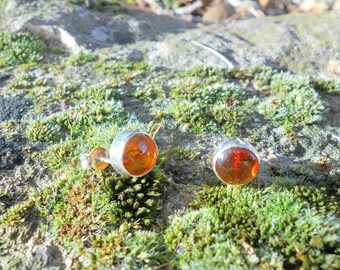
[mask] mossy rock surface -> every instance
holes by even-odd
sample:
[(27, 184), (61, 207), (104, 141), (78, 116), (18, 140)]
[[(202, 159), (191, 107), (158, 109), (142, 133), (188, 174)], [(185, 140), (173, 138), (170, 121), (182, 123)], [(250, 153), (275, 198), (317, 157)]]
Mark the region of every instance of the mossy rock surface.
[[(230, 69), (197, 65), (182, 71), (141, 61), (141, 56), (150, 62), (157, 53), (144, 52), (139, 42), (123, 47), (94, 44), (94, 49), (71, 53), (67, 48), (53, 49), (47, 39), (43, 37), (47, 47), (38, 62), (29, 54), (25, 56), (26, 61), (4, 66), (0, 72), (0, 104), (6, 104), (1, 107), (0, 142), (0, 249), (1, 267), (5, 269), (21, 268), (158, 269), (298, 269), (339, 269), (339, 205), (340, 171), (339, 104), (340, 83), (336, 77), (321, 80), (305, 73), (283, 70), (276, 66), (261, 65), (255, 60), (244, 65), (236, 60), (241, 66)], [(104, 171), (81, 169), (79, 156), (100, 145), (108, 148), (115, 137), (124, 130), (142, 130), (154, 136), (159, 150), (158, 161), (153, 171), (141, 178), (123, 177), (110, 168)], [(238, 187), (222, 185), (207, 165), (207, 154), (226, 138), (231, 136), (242, 137), (257, 149), (262, 161), (259, 174), (249, 185)], [(65, 12), (76, 9), (82, 13), (83, 8), (59, 1), (54, 8), (65, 6)], [(28, 35), (39, 44), (43, 44), (39, 38), (31, 34), (6, 34), (8, 38)], [(33, 7), (39, 15), (50, 3), (46, 1)], [(191, 32), (195, 37), (201, 31), (214, 33), (216, 25)], [(145, 46), (152, 44), (161, 48), (166, 42), (148, 41)], [(147, 15), (131, 14), (131, 20), (139, 21)], [(86, 40), (88, 33), (79, 32), (79, 44)], [(286, 18), (268, 18), (267, 22), (279, 21), (284, 23)], [(40, 53), (40, 47), (34, 47), (26, 53)], [(327, 44), (335, 44), (334, 39), (325, 36)], [(182, 37), (180, 33), (173, 36), (171, 43)], [(329, 25), (333, 24), (333, 14), (329, 13)], [(85, 14), (98, 15), (95, 11), (86, 10)], [(258, 27), (266, 35), (267, 26)], [(248, 42), (257, 44), (256, 35)], [(191, 28), (193, 24), (184, 24), (183, 28)], [(245, 27), (246, 21), (234, 27)], [(299, 19), (292, 17), (292, 24)]]

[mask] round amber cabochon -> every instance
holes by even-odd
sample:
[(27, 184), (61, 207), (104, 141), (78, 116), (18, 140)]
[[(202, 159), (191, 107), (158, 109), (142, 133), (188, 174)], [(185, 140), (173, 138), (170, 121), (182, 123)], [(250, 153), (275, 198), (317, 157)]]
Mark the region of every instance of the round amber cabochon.
[(258, 172), (260, 165), (259, 159), (255, 153), (246, 147), (234, 146), (230, 147), (219, 153), (214, 165), (214, 169), (219, 179), (228, 184), (235, 185), (240, 185), (248, 183), (253, 180)]
[(149, 172), (153, 168), (156, 163), (157, 159), (157, 147), (155, 143), (151, 137), (146, 134), (139, 133), (132, 136), (126, 143), (124, 147), (123, 154), (123, 165), (125, 169), (130, 175), (135, 176), (141, 176)]
[(106, 148), (102, 147), (96, 147), (91, 151), (89, 159), (92, 167), (97, 170), (104, 170), (109, 164), (109, 163), (101, 161), (98, 160), (101, 158), (103, 158), (108, 159), (109, 155), (109, 154)]

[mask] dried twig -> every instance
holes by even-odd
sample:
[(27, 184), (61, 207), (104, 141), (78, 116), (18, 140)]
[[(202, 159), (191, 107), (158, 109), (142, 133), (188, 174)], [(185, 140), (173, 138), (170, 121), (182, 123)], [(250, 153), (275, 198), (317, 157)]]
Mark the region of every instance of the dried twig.
[(249, 13), (250, 13), (256, 18), (264, 17), (266, 15), (260, 10), (258, 10), (253, 7), (249, 7), (248, 9)]
[(181, 15), (186, 14), (190, 14), (196, 10), (204, 6), (202, 1), (195, 1), (193, 4), (182, 7), (175, 9), (175, 14)]
[(222, 61), (226, 63), (227, 67), (231, 69), (235, 67), (234, 66), (223, 54), (216, 50), (215, 49), (203, 44), (196, 41), (190, 40), (190, 42), (197, 46), (198, 46), (207, 50), (211, 52), (221, 59)]

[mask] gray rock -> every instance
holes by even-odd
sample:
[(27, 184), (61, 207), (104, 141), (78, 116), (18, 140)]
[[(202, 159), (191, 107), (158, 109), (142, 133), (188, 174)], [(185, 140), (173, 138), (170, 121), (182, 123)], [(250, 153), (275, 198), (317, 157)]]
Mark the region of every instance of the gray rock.
[(18, 120), (22, 118), (28, 111), (29, 110), (32, 103), (31, 101), (24, 98), (23, 95), (18, 95), (14, 96), (0, 96), (0, 122), (10, 120)]
[(266, 17), (258, 19), (241, 21), (231, 21), (199, 28), (194, 24), (175, 17), (163, 16), (140, 12), (133, 12), (129, 14), (113, 16), (109, 11), (98, 12), (60, 1), (42, 1), (24, 2), (0, 16), (0, 31), (10, 31), (27, 30), (42, 36), (51, 48), (64, 47), (72, 51), (77, 51), (82, 48), (92, 49), (97, 48), (106, 48), (104, 52), (123, 58), (129, 57), (131, 51), (139, 51), (150, 64), (177, 69), (185, 69), (199, 64), (217, 66), (225, 66), (224, 62), (210, 52), (192, 44), (188, 40), (198, 41), (220, 51), (233, 65), (245, 68), (249, 66), (266, 64), (300, 73), (323, 78), (340, 78), (337, 74), (327, 71), (328, 62), (339, 55), (340, 47), (340, 36), (337, 32), (337, 27), (340, 23), (340, 10), (321, 14), (299, 14), (299, 16), (289, 15), (277, 17)]
[(28, 225), (27, 229), (22, 231), (18, 237), (23, 243), (27, 243), (32, 237), (35, 232), (38, 228), (39, 224), (39, 221), (35, 220)]
[[(224, 54), (233, 64), (244, 68), (249, 66), (266, 64), (316, 77), (331, 78), (339, 78), (339, 75), (327, 72), (326, 68), (330, 59), (337, 55), (340, 50), (340, 35), (336, 32), (337, 26), (340, 22), (340, 13), (335, 11), (322, 14), (307, 14), (296, 16), (289, 15), (278, 17), (267, 17), (259, 19), (239, 22), (232, 22), (226, 25), (212, 25), (207, 27), (189, 31), (176, 35), (169, 35), (161, 42), (147, 44), (146, 59), (154, 65), (180, 69), (200, 64), (216, 66), (225, 66), (224, 62), (209, 52), (193, 45), (185, 40), (194, 40), (212, 47)], [(141, 43), (138, 48), (143, 48)]]
[(115, 16), (110, 12), (98, 12), (90, 10), (80, 6), (73, 5), (63, 1), (34, 1), (36, 2), (23, 3), (15, 8), (8, 11), (0, 17), (0, 31), (28, 31), (43, 37), (50, 48), (65, 47), (72, 51), (77, 51), (82, 47), (87, 48), (110, 47), (114, 44), (127, 44), (142, 40), (157, 40), (167, 33), (171, 32), (175, 33), (185, 29), (195, 28), (194, 24), (185, 21), (174, 19), (170, 17), (139, 13), (137, 14)]
[(35, 256), (35, 261), (41, 263), (39, 264), (43, 267), (49, 266), (50, 267), (55, 266), (59, 268), (60, 269), (64, 269), (65, 265), (62, 259), (62, 255), (58, 247), (53, 244), (49, 243), (42, 243), (37, 249)]
[(7, 139), (4, 137), (0, 137), (0, 170), (4, 169), (8, 170), (9, 169), (13, 169), (16, 165), (21, 164), (23, 159), (23, 155), (21, 149), (21, 145), (15, 138), (11, 139)]

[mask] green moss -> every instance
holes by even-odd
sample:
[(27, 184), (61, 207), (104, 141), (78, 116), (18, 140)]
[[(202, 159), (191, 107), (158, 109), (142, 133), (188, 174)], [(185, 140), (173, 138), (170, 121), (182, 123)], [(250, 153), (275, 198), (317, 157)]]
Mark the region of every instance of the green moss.
[[(136, 5), (136, 1), (134, 0), (97, 0), (95, 1), (90, 1), (88, 6), (87, 7), (93, 10), (100, 11), (101, 11), (106, 7), (111, 7), (109, 6), (116, 8), (113, 10), (117, 11), (115, 10), (121, 11), (119, 12), (125, 11), (124, 13), (128, 12), (123, 9), (118, 5), (122, 3), (130, 5)], [(67, 2), (74, 4), (84, 4), (85, 1), (77, 0), (67, 0)]]
[(46, 150), (39, 153), (39, 157), (44, 165), (51, 170), (55, 171), (67, 164), (71, 165), (75, 165), (79, 162), (78, 157), (80, 154), (80, 150), (77, 146), (81, 141), (70, 140), (66, 140), (66, 141), (53, 145)]
[[(336, 215), (338, 211), (332, 207), (339, 204), (336, 198), (324, 201), (325, 197), (324, 191), (311, 188), (298, 189), (291, 191), (278, 188), (257, 189), (247, 186), (237, 188), (230, 186), (218, 186), (216, 187), (207, 187), (198, 196), (192, 207), (198, 210), (190, 210), (179, 216), (174, 217), (166, 231), (165, 241), (169, 246), (170, 250), (175, 252), (177, 257), (173, 262), (174, 267), (187, 268), (224, 269), (229, 268), (245, 269), (260, 265), (265, 268), (287, 268), (293, 265), (308, 268), (318, 268), (327, 269), (337, 267), (338, 257), (336, 248), (339, 243), (337, 237), (340, 228)], [(304, 200), (312, 195), (314, 203), (310, 204)], [(308, 191), (308, 196), (300, 196)], [(321, 205), (317, 203), (322, 201), (326, 205)]]
[(94, 68), (100, 70), (105, 73), (114, 75), (118, 75), (122, 76), (125, 80), (129, 81), (133, 79), (140, 78), (144, 75), (153, 71), (155, 71), (153, 67), (144, 62), (130, 62), (113, 59), (111, 59), (108, 57), (103, 57), (94, 63)]
[(253, 77), (255, 84), (255, 88), (258, 89), (265, 90), (269, 90), (270, 92), (270, 84), (272, 77), (278, 72), (273, 69), (273, 68), (266, 66), (265, 66), (258, 69), (254, 72), (254, 77)]
[[(268, 88), (276, 71), (269, 67), (262, 67), (245, 70), (234, 69), (230, 71), (223, 69), (213, 68), (197, 67), (185, 72), (180, 73), (178, 78), (174, 83), (170, 83), (171, 90), (170, 94), (173, 100), (160, 101), (155, 107), (155, 112), (157, 116), (163, 119), (172, 119), (175, 124), (179, 124), (182, 129), (194, 131), (199, 134), (203, 132), (216, 132), (222, 130), (228, 136), (239, 136), (247, 122), (253, 122), (252, 117), (257, 117), (261, 111), (256, 110), (258, 106), (269, 99), (264, 97), (259, 98), (260, 95), (253, 97), (250, 96), (250, 91), (246, 91), (243, 87), (234, 82), (229, 82), (230, 79), (234, 80), (237, 79), (243, 86), (248, 88), (251, 80), (257, 89), (263, 90)], [(294, 110), (294, 116), (297, 111), (304, 116), (307, 114), (302, 109), (309, 110), (300, 106)], [(191, 78), (182, 78), (190, 75)], [(162, 108), (160, 113), (157, 107)], [(310, 99), (313, 97), (309, 96), (306, 98)]]
[(75, 66), (84, 65), (84, 64), (95, 60), (97, 56), (90, 51), (80, 51), (79, 53), (72, 55), (67, 59), (67, 64)]
[(137, 88), (135, 92), (135, 97), (140, 100), (145, 101), (149, 101), (149, 102), (159, 98), (164, 98), (165, 96), (165, 92), (162, 88), (162, 87), (157, 84), (149, 84), (145, 86), (137, 87)]
[(29, 63), (36, 63), (42, 60), (46, 49), (45, 44), (39, 39), (30, 35), (29, 33), (15, 33), (11, 34), (7, 33), (0, 33), (0, 67), (8, 66), (12, 66)]
[[(66, 172), (67, 179), (58, 185), (58, 190), (54, 189), (45, 192), (44, 197), (47, 201), (41, 200), (38, 205), (43, 208), (50, 207), (49, 211), (53, 217), (52, 223), (54, 226), (55, 238), (62, 242), (65, 247), (73, 248), (75, 254), (82, 257), (81, 264), (77, 259), (73, 264), (85, 267), (101, 268), (110, 266), (123, 267), (134, 269), (145, 267), (157, 266), (166, 262), (168, 252), (162, 238), (158, 233), (138, 230), (143, 226), (148, 226), (154, 222), (155, 214), (159, 211), (156, 202), (150, 203), (159, 197), (154, 188), (148, 189), (155, 184), (152, 176), (147, 176), (144, 180), (138, 179), (124, 179), (111, 172), (108, 179), (104, 176), (97, 173), (73, 172), (71, 177), (71, 172)], [(135, 201), (130, 205), (131, 200)], [(114, 175), (118, 178), (113, 179)], [(139, 208), (135, 208), (139, 204)]]
[(182, 160), (195, 160), (199, 158), (199, 154), (201, 154), (195, 150), (188, 147), (186, 148), (181, 147), (177, 147), (171, 150), (171, 154), (175, 159)]
[(308, 202), (310, 206), (318, 211), (326, 214), (329, 213), (335, 213), (340, 214), (340, 202), (339, 204), (340, 188), (335, 195), (331, 195), (327, 193), (327, 188), (323, 187), (316, 189), (311, 187), (301, 186), (294, 186), (292, 191), (296, 198), (300, 202)]
[[(68, 82), (66, 83), (60, 84), (50, 93), (51, 99), (52, 99), (50, 103), (55, 103), (66, 100), (68, 101), (68, 104), (73, 104), (78, 96), (74, 93), (79, 89), (81, 83), (75, 82)], [(48, 104), (43, 103), (47, 108), (51, 106)]]
[(62, 55), (65, 54), (64, 50), (63, 50), (60, 48), (55, 48), (53, 51), (54, 54)]
[(183, 82), (179, 82), (172, 87), (171, 95), (174, 99), (171, 103), (167, 102), (167, 106), (162, 117), (171, 117), (185, 127), (197, 133), (212, 131), (217, 131), (221, 129), (229, 136), (236, 135), (245, 122), (246, 110), (242, 109), (244, 90), (240, 87), (233, 83), (213, 83), (201, 82), (194, 80), (190, 80)]
[[(172, 177), (183, 172), (182, 167), (189, 166), (198, 174), (204, 172), (198, 166), (200, 155), (195, 149), (179, 147), (164, 150), (168, 137), (162, 137), (158, 163), (152, 172), (141, 178), (121, 177), (109, 167), (105, 171), (85, 170), (80, 168), (79, 154), (91, 151), (96, 145), (109, 148), (114, 138), (121, 132), (127, 130), (139, 130), (150, 131), (156, 119), (149, 124), (137, 121), (130, 100), (140, 99), (136, 113), (140, 113), (145, 120), (152, 117), (142, 106), (149, 108), (161, 118), (166, 129), (194, 131), (198, 133), (211, 132), (206, 138), (215, 140), (214, 133), (242, 136), (247, 133), (246, 127), (255, 130), (253, 120), (257, 119), (256, 126), (284, 125), (287, 130), (312, 123), (322, 116), (323, 108), (318, 108), (318, 97), (314, 90), (316, 86), (307, 80), (288, 73), (280, 73), (268, 67), (230, 70), (198, 67), (182, 73), (156, 70), (143, 62), (132, 63), (100, 56), (94, 63), (87, 64), (86, 56), (68, 63), (75, 66), (68, 69), (78, 72), (91, 69), (92, 74), (88, 79), (97, 83), (88, 85), (80, 76), (79, 80), (57, 84), (59, 78), (50, 78), (50, 74), (59, 75), (65, 72), (63, 65), (53, 65), (24, 68), (4, 89), (26, 94), (33, 102), (34, 106), (27, 118), (14, 123), (6, 122), (1, 126), (8, 128), (26, 125), (25, 136), (31, 140), (24, 140), (27, 155), (42, 168), (48, 185), (28, 196), (35, 202), (25, 208), (26, 203), (20, 203), (1, 217), (4, 221), (0, 229), (8, 230), (29, 223), (32, 210), (38, 209), (40, 217), (44, 216), (35, 239), (43, 241), (50, 238), (66, 254), (72, 254), (72, 268), (115, 268), (138, 269), (177, 268), (205, 269), (290, 268), (298, 267), (331, 269), (336, 263), (338, 254), (335, 248), (337, 244), (339, 201), (337, 195), (328, 190), (298, 186), (305, 178), (293, 179), (288, 176), (295, 175), (310, 177), (296, 165), (296, 173), (278, 172), (279, 177), (274, 179), (259, 178), (245, 187), (205, 187), (191, 206), (171, 218), (170, 223), (164, 223), (160, 208), (164, 202), (163, 191), (172, 195), (179, 189), (188, 187), (167, 180), (167, 172), (163, 173), (161, 167), (171, 168)], [(274, 98), (280, 101), (280, 106), (271, 112), (268, 108)], [(173, 136), (173, 145), (182, 145), (178, 141), (184, 134)], [(5, 236), (0, 239), (0, 243), (13, 243)], [(0, 195), (0, 202), (7, 202), (7, 195)], [(124, 109), (123, 103), (130, 107), (131, 114)], [(299, 95), (303, 97), (304, 107), (300, 104)], [(189, 199), (194, 193), (186, 191)], [(292, 104), (294, 98), (298, 100), (297, 104)], [(37, 74), (45, 75), (36, 79)], [(327, 84), (324, 88), (331, 89)]]
[(202, 84), (198, 81), (192, 80), (188, 80), (174, 85), (171, 93), (172, 97), (178, 100), (186, 100), (194, 102), (199, 102), (201, 106), (208, 105), (215, 105), (223, 103), (227, 105), (230, 105), (239, 103), (242, 95), (244, 94), (244, 90), (235, 84), (226, 82), (227, 83), (216, 83), (212, 85)]
[(180, 76), (184, 78), (187, 77), (197, 77), (206, 79), (207, 78), (228, 78), (229, 76), (229, 70), (223, 68), (209, 67), (198, 65), (184, 72), (180, 72), (179, 75)]
[(0, 198), (3, 198), (8, 196), (7, 192), (1, 188), (0, 189)]
[(267, 119), (275, 124), (282, 124), (288, 126), (295, 125), (297, 124), (303, 126), (303, 125), (316, 123), (321, 121), (323, 116), (324, 106), (318, 95), (312, 87), (309, 81), (301, 77), (287, 73), (278, 73), (271, 77), (270, 83), (268, 87), (270, 88), (271, 96), (259, 103), (259, 110)]
[(114, 78), (107, 81), (104, 81), (95, 85), (90, 85), (92, 86), (85, 87), (76, 93), (77, 97), (77, 98), (81, 98), (91, 100), (89, 99), (100, 101), (107, 101), (113, 99), (117, 99), (121, 98), (126, 95), (126, 90), (121, 87), (125, 84), (125, 81), (121, 80), (118, 78)]
[[(323, 103), (309, 80), (302, 77), (285, 72), (278, 72), (270, 67), (264, 66), (245, 70), (235, 69), (229, 71), (222, 69), (197, 67), (186, 72), (181, 73), (169, 83), (171, 90), (170, 94), (172, 99), (158, 99), (154, 106), (154, 113), (160, 118), (172, 121), (174, 125), (178, 125), (184, 130), (190, 130), (199, 134), (203, 132), (215, 132), (223, 130), (227, 136), (240, 136), (247, 124), (253, 122), (254, 118), (260, 119), (262, 114), (268, 122), (274, 125), (284, 125), (287, 135), (295, 134), (294, 126), (302, 126), (319, 122), (323, 119), (324, 107)], [(238, 84), (229, 80), (237, 80)], [(253, 87), (257, 92), (251, 91)], [(335, 87), (331, 85), (326, 87)], [(183, 78), (189, 76), (191, 78)]]
[(120, 177), (114, 174), (106, 175), (102, 176), (102, 181), (106, 183), (106, 188), (109, 197), (113, 199), (114, 209), (111, 213), (111, 223), (119, 225), (123, 222), (138, 222), (145, 226), (148, 226), (153, 223), (160, 209), (160, 208), (157, 202), (161, 193), (160, 184), (164, 181), (165, 177), (159, 170), (153, 169), (146, 177), (134, 178), (130, 178)]
[(23, 89), (28, 97), (33, 101), (33, 109), (35, 114), (49, 114), (54, 111), (58, 103), (59, 105), (65, 107), (66, 105), (66, 110), (72, 110), (71, 108), (74, 103), (81, 103), (82, 100), (84, 104), (91, 103), (89, 104), (111, 101), (115, 98), (116, 99), (122, 98), (126, 93), (125, 89), (123, 89), (125, 82), (116, 78), (102, 81), (98, 83), (89, 86), (81, 87), (81, 82), (76, 81), (72, 82), (62, 83), (54, 87), (44, 78), (37, 79), (29, 72), (28, 72), (12, 80), (9, 86), (12, 89), (18, 90)]
[[(99, 225), (95, 221), (87, 219), (90, 217), (103, 217), (97, 222), (102, 223), (102, 229), (118, 228), (123, 222), (134, 222), (141, 225), (146, 226), (150, 225), (153, 221), (160, 208), (157, 202), (160, 195), (160, 184), (164, 178), (157, 170), (145, 177), (141, 178), (127, 178), (118, 175), (111, 170), (108, 170), (103, 173), (85, 172), (74, 170), (60, 171), (63, 175), (64, 180), (60, 182), (56, 189), (50, 190), (42, 200), (45, 208), (48, 207), (53, 214), (58, 234), (71, 237), (76, 236), (79, 238), (89, 232), (88, 227)], [(83, 223), (85, 227), (81, 232), (76, 229)], [(83, 212), (82, 209), (86, 209), (90, 207), (92, 212)]]
[(218, 106), (214, 106), (212, 109), (212, 114), (216, 122), (220, 124), (222, 129), (225, 133), (229, 137), (238, 135), (237, 134), (241, 127), (242, 128), (246, 121), (247, 116), (245, 112), (245, 109), (241, 107), (231, 106), (226, 107), (225, 105), (222, 105)]
[(28, 200), (22, 203), (18, 204), (17, 204), (8, 209), (0, 218), (0, 225), (4, 225), (8, 227), (14, 227), (19, 225), (23, 223), (28, 219), (31, 218), (32, 214), (37, 212), (35, 208), (35, 204), (34, 200)]
[(27, 138), (37, 141), (52, 143), (59, 142), (62, 137), (61, 128), (58, 124), (50, 122), (48, 118), (38, 118), (31, 124), (28, 127), (25, 134)]
[(56, 113), (48, 117), (39, 118), (28, 126), (26, 132), (26, 137), (36, 141), (54, 143), (67, 136), (69, 136), (74, 139), (80, 136), (86, 136), (90, 127), (96, 124), (112, 122), (113, 121), (120, 125), (124, 124), (127, 119), (127, 114), (125, 113), (121, 103), (114, 100), (105, 101), (89, 100), (84, 102), (84, 104), (72, 107), (65, 111)]
[(34, 85), (34, 77), (31, 73), (27, 72), (18, 77), (13, 79), (10, 84), (9, 87), (11, 89), (29, 89), (33, 87)]
[(338, 82), (334, 80), (324, 80), (318, 79), (320, 80), (312, 80), (312, 86), (317, 90), (322, 93), (328, 94), (333, 93), (340, 93), (340, 82)]
[(85, 267), (89, 265), (93, 268), (106, 268), (109, 266), (122, 269), (156, 269), (164, 264), (166, 265), (169, 258), (169, 253), (166, 246), (162, 240), (162, 238), (157, 232), (153, 232), (141, 230), (137, 230), (131, 233), (127, 233), (123, 228), (118, 231), (113, 231), (104, 237), (98, 237), (94, 240), (93, 245), (89, 248), (82, 250), (83, 256), (88, 259), (87, 264), (79, 265)]

